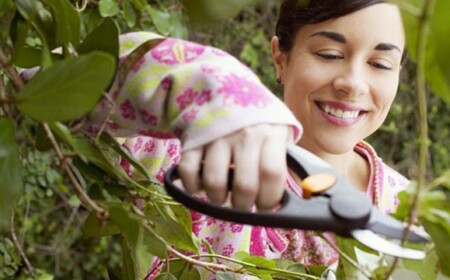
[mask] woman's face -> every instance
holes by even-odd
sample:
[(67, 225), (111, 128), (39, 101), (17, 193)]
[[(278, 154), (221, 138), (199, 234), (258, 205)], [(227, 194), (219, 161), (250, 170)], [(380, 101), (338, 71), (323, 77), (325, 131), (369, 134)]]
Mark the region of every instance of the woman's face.
[(275, 37), (272, 43), (272, 50), (278, 74), (284, 85), (284, 101), (304, 127), (304, 133), (300, 141), (300, 145), (319, 155), (323, 153), (332, 154), (341, 154), (353, 150), (355, 145), (379, 128), (386, 117), (397, 90), (401, 60), (405, 42), (401, 17), (397, 6), (383, 3), (373, 5), (342, 17), (303, 27), (298, 31), (293, 48), (288, 55), (278, 50), (278, 42)]

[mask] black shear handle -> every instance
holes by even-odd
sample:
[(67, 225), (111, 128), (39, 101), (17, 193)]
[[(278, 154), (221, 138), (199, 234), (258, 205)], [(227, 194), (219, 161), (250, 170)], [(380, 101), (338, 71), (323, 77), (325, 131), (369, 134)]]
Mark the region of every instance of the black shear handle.
[(335, 175), (337, 179), (335, 185), (326, 191), (309, 199), (302, 199), (289, 190), (285, 190), (278, 209), (273, 211), (261, 211), (253, 212), (240, 210), (205, 201), (186, 192), (180, 188), (175, 186), (173, 182), (180, 178), (175, 165), (167, 171), (164, 178), (165, 187), (168, 193), (177, 201), (189, 208), (212, 217), (236, 223), (279, 228), (297, 228), (307, 230), (332, 231), (344, 236), (349, 236), (351, 230), (364, 227), (368, 220), (372, 204), (365, 195), (359, 194), (348, 182), (321, 159), (309, 152), (295, 145), (289, 145), (287, 149), (287, 162), (290, 169), (295, 172), (303, 179), (310, 175), (318, 173), (329, 173)]

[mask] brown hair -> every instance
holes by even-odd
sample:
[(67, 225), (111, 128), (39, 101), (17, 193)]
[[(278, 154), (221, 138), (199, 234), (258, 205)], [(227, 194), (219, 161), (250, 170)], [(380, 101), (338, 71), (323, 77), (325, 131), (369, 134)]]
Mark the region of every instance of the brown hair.
[(319, 23), (330, 19), (343, 16), (372, 5), (385, 2), (382, 0), (285, 0), (282, 4), (280, 10), (276, 26), (275, 34), (279, 39), (279, 46), (280, 50), (286, 53), (291, 52), (297, 31), (302, 27), (309, 24)]

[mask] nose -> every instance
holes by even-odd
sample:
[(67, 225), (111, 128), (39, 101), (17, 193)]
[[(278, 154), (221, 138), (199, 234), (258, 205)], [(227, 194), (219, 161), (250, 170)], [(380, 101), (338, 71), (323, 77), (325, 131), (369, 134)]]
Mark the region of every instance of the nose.
[(350, 97), (354, 97), (368, 93), (369, 88), (366, 76), (364, 72), (363, 67), (358, 67), (357, 63), (353, 64), (349, 64), (342, 68), (340, 73), (336, 77), (333, 82), (334, 89), (338, 92), (345, 95)]

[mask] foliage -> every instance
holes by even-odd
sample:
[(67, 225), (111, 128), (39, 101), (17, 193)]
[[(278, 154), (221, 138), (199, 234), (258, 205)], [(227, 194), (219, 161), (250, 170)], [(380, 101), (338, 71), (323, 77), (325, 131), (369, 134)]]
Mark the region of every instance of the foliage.
[[(106, 0), (93, 1), (45, 0), (2, 0), (0, 5), (0, 225), (5, 235), (0, 238), (0, 279), (7, 279), (143, 279), (154, 256), (166, 261), (157, 279), (201, 279), (195, 265), (196, 259), (181, 252), (197, 252), (202, 242), (192, 235), (189, 211), (173, 202), (160, 185), (116, 140), (107, 135), (86, 135), (80, 127), (83, 115), (92, 109), (108, 87), (115, 74), (118, 52), (118, 33), (136, 30), (147, 30), (215, 45), (227, 50), (248, 64), (274, 92), (279, 92), (271, 62), (269, 41), (280, 1), (230, 1), (225, 7), (222, 1), (182, 1)], [(385, 125), (371, 140), (387, 161), (418, 181), (407, 192), (402, 192), (396, 218), (408, 220), (412, 208), (417, 212), (419, 220), (435, 242), (421, 249), (430, 251), (424, 263), (400, 261), (395, 272), (412, 271), (424, 279), (435, 279), (439, 273), (449, 276), (450, 212), (449, 206), (450, 164), (448, 157), (450, 118), (442, 113), (448, 111), (450, 96), (450, 63), (447, 16), (449, 2), (445, 0), (398, 1), (403, 9), (411, 59), (406, 65), (397, 100)], [(230, 258), (211, 253), (205, 257), (209, 268), (217, 270), (217, 279), (233, 279), (237, 274), (246, 273), (264, 279), (318, 279), (324, 272), (324, 267), (307, 267), (285, 260), (268, 260), (241, 252)], [(421, 185), (420, 175), (424, 168), (418, 162), (425, 156), (419, 152), (424, 142), (430, 150), (428, 175), (429, 183)], [(140, 174), (141, 180), (131, 179), (117, 163), (120, 158), (126, 158)], [(41, 71), (26, 84), (16, 70), (40, 65)], [(430, 85), (426, 104), (418, 96), (424, 88), (419, 83), (424, 72)], [(348, 277), (357, 270), (343, 260), (338, 275)], [(349, 249), (358, 244), (351, 240), (343, 239), (339, 241), (342, 251), (351, 256)], [(390, 268), (382, 265), (372, 276), (376, 279), (384, 279)], [(417, 138), (427, 120), (430, 125), (429, 139)], [(429, 112), (425, 117), (415, 109), (428, 104)], [(236, 265), (238, 269), (219, 265), (219, 261)], [(206, 27), (197, 23), (212, 22)]]

